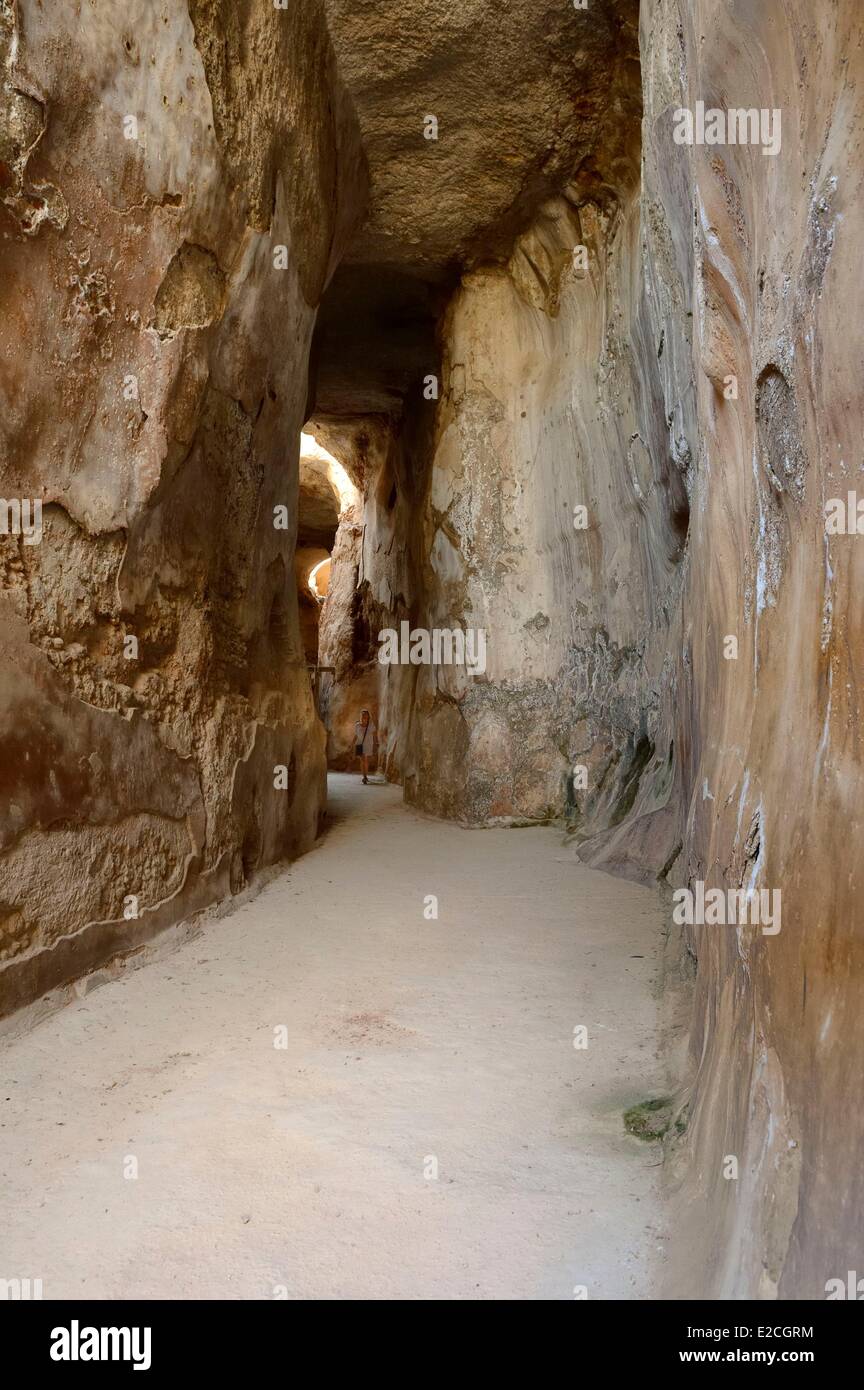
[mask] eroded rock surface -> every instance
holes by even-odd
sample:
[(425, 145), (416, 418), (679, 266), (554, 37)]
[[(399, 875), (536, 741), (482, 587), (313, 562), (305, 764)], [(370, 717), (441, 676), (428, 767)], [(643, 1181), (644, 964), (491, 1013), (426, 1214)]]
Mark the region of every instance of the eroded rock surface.
[[(0, 6), (4, 86), (2, 276), (2, 496), (41, 500), (44, 532), (38, 545), (12, 534), (0, 537), (0, 619), (3, 629), (0, 908), (3, 1008), (12, 1008), (245, 883), (257, 867), (300, 852), (314, 840), (324, 795), (324, 735), (314, 713), (298, 626), (294, 562), (299, 434), (306, 414), (308, 357), (317, 301), (364, 206), (365, 171), (355, 118), (339, 80), (320, 4), (276, 7), (170, 0), (155, 7), (141, 0), (99, 16), (24, 2)], [(288, 526), (274, 528), (275, 507), (287, 508)], [(273, 788), (276, 765), (287, 769), (283, 791)]]
[[(862, 944), (857, 898), (864, 866), (860, 828), (862, 769), (858, 725), (860, 627), (855, 602), (864, 574), (860, 537), (826, 535), (823, 508), (860, 478), (862, 320), (854, 295), (862, 224), (864, 54), (858, 7), (850, 2), (816, 14), (811, 5), (671, 4), (643, 6), (642, 49), (646, 109), (645, 192), (646, 251), (658, 326), (666, 332), (666, 409), (678, 398), (690, 451), (690, 520), (677, 726), (684, 785), (683, 849), (672, 879), (782, 889), (782, 929), (772, 937), (750, 929), (700, 929), (689, 1161), (700, 1213), (714, 1213), (715, 1286), (722, 1294), (822, 1298), (859, 1236), (861, 1129), (850, 1060), (862, 1047), (853, 1001)], [(782, 149), (774, 158), (753, 147), (670, 146), (667, 134), (672, 109), (731, 90), (735, 105), (782, 111)], [(718, 1156), (737, 1154), (741, 1177), (724, 1182)], [(737, 401), (717, 388), (731, 373), (738, 383)], [(724, 659), (724, 636), (737, 636), (737, 660)], [(681, 390), (685, 363), (696, 391)]]

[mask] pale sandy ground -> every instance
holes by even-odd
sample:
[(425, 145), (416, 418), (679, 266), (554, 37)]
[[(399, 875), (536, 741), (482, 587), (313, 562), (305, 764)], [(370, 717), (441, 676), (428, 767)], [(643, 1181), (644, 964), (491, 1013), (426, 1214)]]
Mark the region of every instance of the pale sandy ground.
[[(280, 1288), (291, 1298), (573, 1298), (574, 1285), (587, 1285), (589, 1298), (650, 1298), (662, 1271), (664, 1236), (659, 1197), (659, 1150), (623, 1133), (623, 1108), (663, 1089), (653, 988), (662, 920), (653, 892), (580, 867), (553, 828), (471, 831), (421, 818), (403, 807), (399, 790), (333, 775), (330, 802), (336, 822), (317, 847), (237, 911), (60, 1011), (28, 1033), (0, 1042), (0, 1277), (42, 1278), (45, 1298), (272, 1298)], [(439, 895), (439, 920), (423, 920), (424, 895)], [(573, 1049), (573, 1028), (588, 1025), (589, 1049)], [(138, 1179), (123, 1178), (127, 1155), (137, 1159)], [(288, 1048), (273, 1047), (278, 1025), (287, 1028)], [(437, 1158), (438, 1179), (423, 1176), (430, 1157)]]

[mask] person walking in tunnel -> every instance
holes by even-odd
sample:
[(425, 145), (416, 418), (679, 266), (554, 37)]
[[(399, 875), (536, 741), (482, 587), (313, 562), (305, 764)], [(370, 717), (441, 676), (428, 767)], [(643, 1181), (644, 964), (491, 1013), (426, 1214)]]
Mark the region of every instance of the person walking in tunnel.
[(370, 710), (363, 708), (360, 714), (360, 718), (355, 724), (355, 752), (361, 763), (363, 785), (368, 783), (369, 759), (374, 749), (375, 727), (371, 720)]

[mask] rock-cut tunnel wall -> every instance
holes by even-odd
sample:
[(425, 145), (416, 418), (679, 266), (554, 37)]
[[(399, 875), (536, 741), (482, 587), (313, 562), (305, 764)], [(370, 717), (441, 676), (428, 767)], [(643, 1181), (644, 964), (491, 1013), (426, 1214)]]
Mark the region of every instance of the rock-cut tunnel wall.
[[(680, 760), (680, 853), (669, 879), (780, 892), (782, 918), (767, 929), (704, 926), (694, 932), (698, 966), (687, 1161), (698, 1202), (693, 1219), (714, 1290), (725, 1296), (825, 1298), (826, 1283), (854, 1268), (861, 1237), (863, 1124), (852, 1057), (860, 1057), (864, 1035), (858, 1003), (864, 942), (859, 901), (864, 873), (860, 718), (864, 555), (860, 536), (830, 534), (825, 513), (831, 498), (845, 497), (861, 474), (863, 320), (850, 289), (856, 282), (864, 217), (864, 52), (859, 5), (655, 0), (642, 13), (645, 263), (668, 417), (681, 401), (682, 435), (688, 439), (690, 515), (680, 646), (675, 657), (675, 740)], [(671, 115), (700, 101), (712, 107), (753, 108), (782, 139), (775, 154), (755, 145), (675, 145), (668, 136)], [(725, 1156), (737, 1158), (738, 1179), (725, 1177)], [(695, 393), (681, 389), (691, 371)]]
[(294, 559), (300, 431), (307, 414), (308, 357), (317, 304), (364, 206), (366, 179), (356, 119), (340, 84), (321, 6), (314, 0), (286, 11), (219, 0), (143, 0), (101, 9), (0, 3), (2, 230), (0, 433), (2, 497), (42, 502), (40, 542), (13, 533), (0, 536), (2, 667), (0, 674), (0, 998), (7, 1011), (243, 885), (257, 867), (303, 851), (314, 841), (325, 793), (324, 735), (313, 709), (298, 626)]

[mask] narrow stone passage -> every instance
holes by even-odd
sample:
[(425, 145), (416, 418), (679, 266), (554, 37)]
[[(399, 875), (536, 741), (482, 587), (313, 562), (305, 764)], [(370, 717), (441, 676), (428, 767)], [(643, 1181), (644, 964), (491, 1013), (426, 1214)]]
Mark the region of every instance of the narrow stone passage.
[[(657, 1190), (659, 1150), (624, 1133), (622, 1110), (662, 1088), (653, 982), (662, 916), (654, 892), (577, 865), (554, 828), (469, 830), (423, 818), (402, 805), (400, 789), (336, 774), (330, 777), (330, 828), (316, 848), (237, 910), (172, 949), (163, 937), (146, 966), (98, 989), (8, 1043), (1, 1057), (3, 1266), (43, 1280), (45, 1298), (571, 1298), (580, 1284), (591, 1298), (650, 1298), (664, 1237)], [(424, 898), (438, 898), (438, 920), (424, 918)], [(572, 1045), (577, 1025), (587, 1027), (588, 1047)]]

